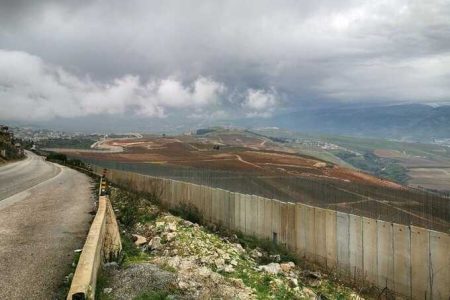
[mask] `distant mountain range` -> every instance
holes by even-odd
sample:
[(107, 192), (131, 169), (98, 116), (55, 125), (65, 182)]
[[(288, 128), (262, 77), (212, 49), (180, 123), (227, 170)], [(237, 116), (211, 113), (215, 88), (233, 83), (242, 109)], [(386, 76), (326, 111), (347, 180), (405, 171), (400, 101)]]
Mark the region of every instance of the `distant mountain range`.
[[(409, 140), (431, 140), (435, 138), (450, 138), (450, 106), (444, 106), (434, 107), (426, 105), (414, 104), (403, 105), (349, 108), (326, 108), (314, 110), (292, 112), (275, 116), (262, 122), (257, 122), (252, 125), (257, 124), (267, 126), (274, 126), (304, 132), (359, 136), (391, 138)], [(248, 124), (253, 123), (247, 121)]]
[(203, 120), (193, 119), (180, 122), (180, 118), (172, 117), (159, 119), (106, 114), (73, 118), (57, 118), (47, 121), (31, 124), (19, 123), (10, 125), (24, 126), (31, 125), (41, 128), (57, 129), (67, 131), (96, 132), (155, 132), (176, 133), (214, 126), (234, 126), (253, 129), (260, 127), (277, 127), (305, 133), (316, 133), (370, 137), (390, 138), (403, 140), (428, 142), (434, 139), (450, 138), (450, 105), (436, 107), (419, 104), (403, 104), (405, 105), (381, 106), (367, 106), (363, 107), (354, 105), (327, 107), (312, 109), (306, 109), (275, 115), (269, 118), (246, 118), (230, 120)]

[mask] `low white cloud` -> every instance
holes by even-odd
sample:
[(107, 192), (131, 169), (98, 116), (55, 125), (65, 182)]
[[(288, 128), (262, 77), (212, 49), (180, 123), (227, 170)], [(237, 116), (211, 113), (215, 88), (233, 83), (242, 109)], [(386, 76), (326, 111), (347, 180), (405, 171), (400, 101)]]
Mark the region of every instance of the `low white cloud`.
[(248, 110), (247, 115), (249, 117), (267, 117), (271, 116), (274, 110), (275, 110), (279, 103), (276, 92), (273, 89), (268, 91), (264, 90), (248, 89), (245, 100), (242, 106)]
[(107, 83), (95, 82), (88, 77), (82, 78), (71, 73), (60, 67), (51, 65), (37, 57), (24, 52), (0, 50), (0, 119), (31, 120), (43, 120), (58, 117), (73, 117), (103, 113), (116, 114), (130, 113), (152, 117), (164, 117), (168, 111), (184, 109), (204, 109), (217, 104), (226, 89), (224, 85), (209, 78), (199, 77), (193, 82), (189, 84), (185, 84), (174, 78), (142, 82), (139, 76), (127, 75)]

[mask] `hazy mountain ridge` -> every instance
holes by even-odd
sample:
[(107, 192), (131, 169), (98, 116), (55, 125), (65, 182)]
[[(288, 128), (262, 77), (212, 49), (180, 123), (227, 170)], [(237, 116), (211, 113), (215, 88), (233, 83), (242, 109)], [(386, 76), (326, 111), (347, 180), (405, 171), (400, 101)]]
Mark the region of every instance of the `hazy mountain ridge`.
[(342, 134), (360, 136), (366, 136), (390, 138), (416, 140), (425, 138), (428, 140), (435, 138), (450, 138), (450, 106), (433, 107), (428, 105), (412, 104), (408, 105), (402, 105), (360, 108), (343, 108), (321, 109), (313, 111), (299, 111), (277, 116), (271, 119), (269, 123), (279, 127), (309, 132), (317, 132), (333, 134)]

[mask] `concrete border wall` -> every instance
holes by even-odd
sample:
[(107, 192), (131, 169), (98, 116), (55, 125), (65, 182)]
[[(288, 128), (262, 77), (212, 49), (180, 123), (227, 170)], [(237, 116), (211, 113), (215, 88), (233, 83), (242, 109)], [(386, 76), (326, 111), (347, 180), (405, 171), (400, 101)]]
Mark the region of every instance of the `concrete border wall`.
[[(408, 298), (419, 299), (450, 299), (450, 234), (412, 226), (406, 226), (297, 203), (288, 203), (252, 195), (246, 195), (174, 180), (164, 179), (117, 170), (110, 170), (107, 175), (112, 182), (127, 184), (140, 191), (148, 191), (148, 184), (155, 188), (161, 184), (163, 202), (171, 208), (183, 203), (196, 206), (206, 222), (210, 222), (263, 239), (269, 239), (284, 245), (298, 256), (349, 279), (354, 281), (377, 286), (381, 290), (386, 288)], [(188, 194), (182, 192), (190, 188), (199, 191)]]

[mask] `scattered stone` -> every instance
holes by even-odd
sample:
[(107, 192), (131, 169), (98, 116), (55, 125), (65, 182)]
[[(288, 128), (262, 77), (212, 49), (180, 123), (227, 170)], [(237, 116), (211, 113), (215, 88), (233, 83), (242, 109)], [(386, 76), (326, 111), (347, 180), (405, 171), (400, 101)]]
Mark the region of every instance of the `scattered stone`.
[(281, 263), (280, 266), (282, 270), (284, 273), (288, 273), (291, 269), (295, 268), (295, 263), (291, 262), (286, 262), (288, 263)]
[(225, 260), (222, 258), (217, 258), (214, 262), (215, 266), (219, 269), (223, 268), (225, 264)]
[(298, 279), (296, 278), (290, 277), (289, 279), (289, 283), (292, 288), (298, 287)]
[(78, 249), (74, 250), (74, 253), (81, 253), (82, 251), (82, 249)]
[(185, 226), (187, 227), (191, 227), (195, 224), (187, 220), (185, 220), (181, 223)]
[(232, 259), (230, 262), (231, 265), (233, 266), (237, 266), (238, 263), (237, 262), (235, 259)]
[(241, 254), (246, 252), (246, 251), (242, 246), (241, 244), (237, 243), (236, 243), (232, 245), (234, 246), (234, 247), (238, 252), (239, 253)]
[(162, 247), (161, 242), (161, 238), (157, 236), (155, 238), (154, 236), (148, 244), (149, 249), (152, 250), (158, 250)]
[(258, 248), (256, 248), (250, 251), (250, 256), (253, 258), (257, 259), (263, 256), (263, 255), (259, 250), (258, 252)]
[(164, 227), (165, 223), (166, 222), (156, 222), (155, 225), (158, 229), (159, 228)]
[(175, 232), (177, 230), (177, 226), (176, 223), (168, 223), (166, 230), (167, 229), (166, 231), (173, 232)]
[(104, 288), (103, 291), (104, 294), (108, 294), (112, 293), (113, 289), (111, 288)]
[(186, 282), (182, 281), (179, 281), (178, 283), (178, 287), (181, 289), (188, 289), (190, 285)]
[(136, 246), (141, 246), (147, 243), (147, 239), (144, 237), (140, 235), (136, 234), (132, 234), (133, 240)]
[(235, 271), (233, 267), (234, 266), (229, 265), (225, 265), (224, 270), (223, 268), (224, 272), (229, 273), (231, 273)]
[(312, 290), (306, 287), (303, 287), (302, 291), (306, 297), (306, 299), (308, 299), (315, 300), (317, 296)]
[(169, 243), (170, 242), (173, 240), (174, 240), (177, 235), (177, 233), (175, 232), (170, 232), (166, 235), (166, 239)]
[(198, 274), (199, 275), (203, 277), (208, 277), (210, 276), (212, 272), (209, 268), (205, 267), (200, 267), (197, 272)]
[(279, 273), (281, 271), (280, 264), (276, 263), (269, 263), (271, 264), (259, 266), (258, 270), (266, 272), (270, 274), (274, 274), (275, 275)]

